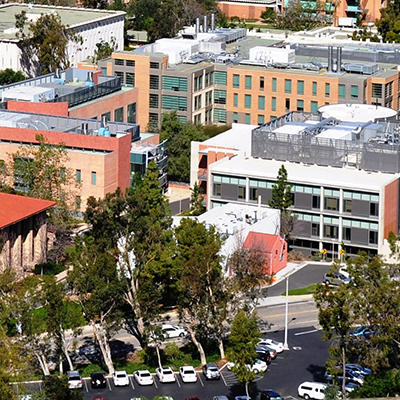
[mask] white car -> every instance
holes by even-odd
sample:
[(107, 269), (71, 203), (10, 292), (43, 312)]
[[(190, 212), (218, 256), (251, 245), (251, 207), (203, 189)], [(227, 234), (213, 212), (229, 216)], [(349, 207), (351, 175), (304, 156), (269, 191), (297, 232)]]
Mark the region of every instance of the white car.
[(183, 382), (186, 383), (193, 383), (197, 382), (198, 377), (196, 372), (192, 366), (184, 366), (179, 368), (179, 373)]
[(128, 386), (129, 384), (129, 379), (126, 371), (121, 370), (123, 371), (115, 371), (113, 374), (113, 380), (114, 386)]
[(184, 337), (188, 334), (186, 330), (178, 326), (168, 324), (164, 324), (163, 326), (162, 324), (162, 332), (165, 338), (175, 338), (179, 337), (183, 338)]
[[(266, 363), (267, 362), (261, 361), (263, 360), (256, 359), (253, 365), (249, 365), (248, 363), (247, 367), (248, 369), (257, 374), (261, 372), (265, 372), (266, 371), (268, 367)], [(228, 362), (227, 365), (227, 369), (230, 370), (234, 367), (235, 364), (232, 362)]]
[(284, 346), (282, 342), (280, 342), (270, 339), (261, 339), (258, 344), (260, 346), (267, 346), (271, 348), (277, 352), (278, 353), (279, 353), (283, 352), (284, 348)]
[(325, 395), (324, 392), (327, 387), (327, 385), (323, 383), (311, 382), (304, 382), (298, 386), (298, 396), (308, 400), (308, 399), (323, 400), (325, 399)]
[(152, 374), (147, 370), (139, 370), (135, 372), (133, 376), (139, 385), (153, 385), (154, 381)]
[(71, 389), (81, 389), (83, 386), (83, 382), (80, 376), (78, 371), (69, 371), (67, 372), (68, 380), (68, 388)]
[(156, 370), (156, 374), (160, 382), (164, 383), (168, 383), (175, 382), (176, 380), (175, 374), (171, 368), (169, 367), (165, 367), (161, 368), (157, 368)]

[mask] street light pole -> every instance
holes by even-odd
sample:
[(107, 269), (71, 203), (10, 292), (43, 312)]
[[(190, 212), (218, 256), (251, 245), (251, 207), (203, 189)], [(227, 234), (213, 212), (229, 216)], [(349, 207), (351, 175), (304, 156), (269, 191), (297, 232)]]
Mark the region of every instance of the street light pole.
[(288, 332), (288, 296), (289, 280), (289, 276), (286, 276), (286, 294), (285, 313), (285, 327), (284, 346), (284, 350), (289, 350), (289, 347), (287, 342)]

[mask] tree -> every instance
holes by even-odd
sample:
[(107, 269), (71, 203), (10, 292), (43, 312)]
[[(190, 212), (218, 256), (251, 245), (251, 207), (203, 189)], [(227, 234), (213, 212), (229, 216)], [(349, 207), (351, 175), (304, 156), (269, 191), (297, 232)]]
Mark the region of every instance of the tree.
[(288, 238), (293, 228), (293, 218), (289, 209), (293, 204), (292, 185), (288, 183), (287, 177), (287, 173), (286, 169), (283, 164), (278, 172), (277, 181), (273, 186), (272, 191), (272, 198), (269, 202), (269, 206), (276, 209), (280, 209), (280, 234), (286, 239)]
[(98, 343), (106, 366), (111, 375), (114, 371), (114, 367), (109, 344), (110, 335), (115, 329), (119, 328), (122, 317), (120, 310), (120, 306), (122, 302), (122, 296), (124, 292), (124, 286), (119, 277), (115, 257), (108, 252), (105, 252), (97, 246), (94, 238), (90, 236), (83, 237), (85, 238), (76, 237), (75, 243), (74, 247), (70, 250), (70, 256), (71, 262), (74, 268), (68, 275), (68, 283), (82, 308), (83, 313), (85, 318), (93, 328), (93, 332)]
[(400, 42), (400, 0), (391, 0), (387, 2), (385, 7), (380, 10), (381, 16), (375, 23), (379, 33), (381, 35), (384, 42)]
[(43, 391), (47, 399), (68, 400), (82, 400), (83, 396), (81, 391), (73, 391), (68, 388), (68, 380), (66, 376), (49, 375), (45, 377), (43, 381)]
[(201, 215), (204, 211), (203, 199), (202, 192), (196, 181), (191, 191), (190, 208), (190, 215), (195, 216)]
[(255, 314), (248, 316), (245, 311), (241, 310), (236, 316), (233, 322), (229, 338), (229, 345), (230, 345), (228, 353), (230, 361), (234, 363), (233, 371), (236, 375), (239, 382), (244, 383), (247, 397), (250, 398), (248, 384), (255, 379), (256, 374), (248, 367), (253, 365), (257, 357), (255, 347), (259, 340), (260, 340), (261, 334), (258, 327), (258, 323)]
[(6, 69), (0, 72), (0, 86), (9, 84), (25, 80), (27, 78), (23, 73), (19, 71), (15, 71), (10, 68), (6, 68)]
[(34, 22), (29, 22), (25, 10), (16, 15), (16, 28), (18, 29), (17, 36), (19, 40), (18, 45), (21, 50), (21, 63), (25, 71), (30, 75), (41, 75), (50, 73), (54, 71), (58, 68), (64, 69), (69, 67), (67, 48), (69, 42), (78, 42), (82, 40), (73, 31), (61, 23), (61, 17), (57, 14), (49, 13), (43, 14)]
[(207, 327), (216, 336), (220, 347), (221, 358), (225, 358), (222, 339), (222, 324), (221, 317), (225, 320), (225, 311), (227, 302), (221, 265), (222, 258), (220, 254), (221, 242), (220, 236), (213, 226), (208, 228), (203, 224), (192, 219), (184, 218), (175, 230), (175, 235), (177, 246), (175, 257), (175, 265), (179, 295), (177, 299), (180, 318), (187, 322), (192, 341), (199, 351), (202, 366), (206, 363), (205, 353), (199, 337), (208, 337)]
[(274, 9), (272, 8), (267, 7), (266, 10), (261, 13), (261, 19), (266, 22), (274, 22), (276, 19), (276, 13)]
[(69, 160), (67, 152), (63, 144), (55, 145), (49, 144), (46, 138), (42, 135), (37, 135), (35, 139), (39, 142), (39, 146), (22, 146), (14, 153), (10, 156), (5, 168), (0, 169), (0, 173), (3, 177), (5, 184), (19, 188), (23, 194), (33, 197), (55, 201), (58, 205), (53, 209), (49, 210), (49, 219), (52, 224), (61, 229), (66, 229), (70, 225), (71, 219), (69, 211), (73, 206), (77, 189), (79, 186), (76, 182), (73, 170), (64, 167)]
[(94, 64), (97, 64), (99, 60), (101, 60), (110, 57), (113, 52), (117, 49), (115, 37), (112, 37), (110, 43), (106, 42), (102, 40), (100, 42), (96, 43), (96, 47), (94, 56), (91, 59)]
[(161, 141), (167, 140), (167, 147), (166, 151), (168, 158), (167, 172), (170, 181), (187, 182), (190, 180), (190, 163), (191, 141), (202, 141), (208, 138), (201, 127), (188, 123), (184, 124), (179, 119), (175, 111), (168, 114), (164, 114), (160, 131)]

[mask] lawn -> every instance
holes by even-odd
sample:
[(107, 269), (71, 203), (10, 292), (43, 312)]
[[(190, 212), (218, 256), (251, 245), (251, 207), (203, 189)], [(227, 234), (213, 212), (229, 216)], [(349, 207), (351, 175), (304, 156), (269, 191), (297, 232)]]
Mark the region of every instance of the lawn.
[[(289, 290), (288, 295), (301, 295), (312, 294), (315, 292), (317, 285), (318, 284), (313, 284), (304, 288), (301, 288)], [(282, 293), (283, 296), (286, 295), (286, 291)]]

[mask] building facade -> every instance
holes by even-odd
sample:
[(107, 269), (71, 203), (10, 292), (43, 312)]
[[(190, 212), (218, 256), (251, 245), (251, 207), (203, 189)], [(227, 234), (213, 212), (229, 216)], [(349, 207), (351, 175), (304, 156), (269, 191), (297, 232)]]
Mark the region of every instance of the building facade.
[(0, 271), (12, 270), (19, 278), (32, 270), (37, 263), (41, 263), (46, 261), (47, 253), (47, 223), (46, 210), (55, 205), (55, 202), (4, 193), (0, 193)]

